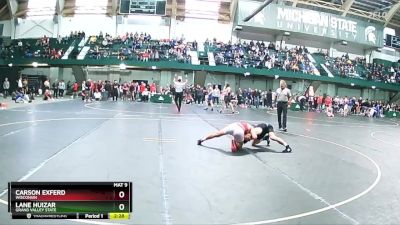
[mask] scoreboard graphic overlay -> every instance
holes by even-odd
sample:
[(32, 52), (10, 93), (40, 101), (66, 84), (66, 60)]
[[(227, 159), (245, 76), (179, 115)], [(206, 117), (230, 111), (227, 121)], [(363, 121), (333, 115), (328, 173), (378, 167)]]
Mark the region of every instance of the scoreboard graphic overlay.
[(119, 219), (129, 219), (132, 211), (132, 182), (10, 182), (8, 185), (8, 209), (13, 219)]

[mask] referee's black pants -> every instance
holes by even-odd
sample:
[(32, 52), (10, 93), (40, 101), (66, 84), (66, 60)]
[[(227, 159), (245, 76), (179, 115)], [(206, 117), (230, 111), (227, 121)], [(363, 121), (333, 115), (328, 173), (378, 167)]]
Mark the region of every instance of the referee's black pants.
[(176, 92), (175, 95), (175, 103), (178, 109), (178, 111), (180, 111), (183, 98), (183, 92)]
[[(286, 129), (287, 117), (287, 113), (288, 103), (286, 102), (278, 102), (277, 105), (277, 110), (278, 120), (279, 128), (281, 128)], [(282, 112), (283, 114), (283, 122), (282, 119)]]

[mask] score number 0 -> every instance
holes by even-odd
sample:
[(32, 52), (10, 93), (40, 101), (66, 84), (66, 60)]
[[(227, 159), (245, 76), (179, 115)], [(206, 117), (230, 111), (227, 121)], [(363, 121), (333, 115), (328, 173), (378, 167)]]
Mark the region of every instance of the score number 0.
[[(118, 195), (120, 199), (123, 199), (125, 196), (125, 192), (124, 191), (120, 191)], [(125, 205), (123, 204), (119, 204), (119, 210), (123, 211), (125, 207)]]

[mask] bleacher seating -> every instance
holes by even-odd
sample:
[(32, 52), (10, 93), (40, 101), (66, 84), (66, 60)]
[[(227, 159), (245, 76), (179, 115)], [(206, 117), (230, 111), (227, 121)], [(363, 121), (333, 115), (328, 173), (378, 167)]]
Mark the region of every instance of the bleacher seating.
[[(77, 58), (80, 52), (79, 59), (85, 64), (90, 65), (90, 60), (96, 60), (96, 65), (102, 64), (106, 65), (117, 64), (124, 60), (126, 64), (133, 63), (140, 65), (147, 62), (157, 62), (166, 66), (189, 69), (191, 69), (191, 65), (182, 65), (174, 63), (181, 63), (188, 64), (191, 60), (189, 55), (197, 53), (199, 62), (194, 64), (202, 67), (203, 71), (206, 66), (210, 66), (210, 53), (214, 58), (211, 66), (215, 64), (215, 68), (209, 70), (224, 70), (236, 73), (241, 73), (250, 69), (260, 70), (259, 73), (276, 74), (293, 74), (292, 77), (306, 77), (321, 74), (321, 77), (347, 77), (368, 80), (372, 80), (383, 81), (378, 79), (369, 79), (368, 75), (371, 69), (365, 66), (365, 64), (361, 61), (350, 60), (354, 68), (354, 73), (348, 73), (344, 76), (334, 65), (336, 60), (317, 53), (310, 56), (305, 49), (300, 51), (296, 49), (275, 50), (269, 46), (263, 46), (265, 56), (256, 55), (254, 50), (248, 44), (240, 54), (238, 50), (231, 50), (226, 46), (237, 47), (229, 43), (228, 45), (218, 42), (199, 44), (196, 52), (190, 43), (184, 43), (178, 40), (146, 40), (130, 38), (125, 39), (95, 36), (86, 39), (82, 37), (71, 37), (60, 42), (55, 38), (49, 38), (49, 45), (50, 49), (61, 49), (65, 54), (63, 58), (66, 64), (73, 65), (80, 65), (80, 63), (72, 60)], [(40, 39), (23, 39), (19, 40), (12, 40), (10, 46), (1, 48), (1, 58), (10, 60), (11, 59), (17, 63), (31, 59), (42, 59), (48, 63), (59, 59), (50, 59), (48, 55), (44, 54), (46, 47), (40, 44)], [(22, 41), (22, 47), (18, 47), (18, 41)], [(274, 63), (271, 67), (270, 62), (273, 57)], [(285, 66), (285, 61), (289, 61), (290, 65)], [(389, 74), (389, 69), (385, 69), (384, 72)], [(297, 65), (297, 72), (292, 66)], [(307, 69), (303, 67), (307, 64)]]

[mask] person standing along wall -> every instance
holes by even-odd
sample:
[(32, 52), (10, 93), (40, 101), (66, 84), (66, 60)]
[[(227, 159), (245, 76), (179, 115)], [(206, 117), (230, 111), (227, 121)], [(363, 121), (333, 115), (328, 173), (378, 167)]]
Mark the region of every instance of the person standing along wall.
[(272, 101), (273, 101), (272, 91), (270, 88), (266, 95), (267, 107), (269, 109), (273, 109), (273, 105)]
[(112, 86), (112, 98), (113, 102), (115, 98), (115, 101), (118, 101), (118, 91), (119, 85), (116, 80), (114, 80), (114, 84)]
[(9, 94), (10, 84), (7, 77), (6, 77), (3, 83), (3, 88), (4, 92), (3, 95), (4, 93), (3, 97), (6, 98), (7, 98), (7, 97)]
[(65, 85), (64, 80), (61, 80), (58, 85), (58, 92), (59, 90), (58, 96), (61, 98), (63, 98), (64, 93), (65, 89)]
[[(287, 130), (287, 114), (288, 104), (290, 101), (291, 95), (291, 91), (287, 88), (287, 84), (284, 80), (280, 80), (280, 88), (277, 89), (276, 93), (277, 109), (278, 119), (279, 129), (286, 132)], [(283, 120), (282, 117), (282, 113), (283, 115)]]
[(74, 100), (77, 96), (79, 86), (77, 82), (74, 82), (72, 89), (73, 89), (73, 93), (72, 97)]
[(53, 91), (54, 95), (53, 93), (54, 98), (58, 98), (59, 91), (58, 87), (59, 83), (56, 79), (55, 81), (52, 85)]

